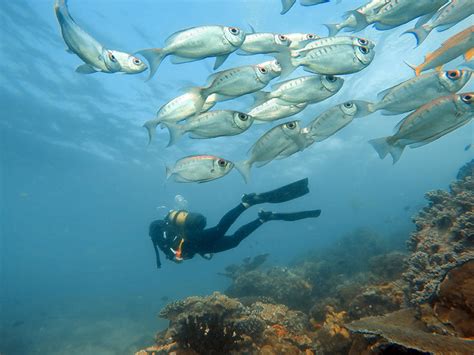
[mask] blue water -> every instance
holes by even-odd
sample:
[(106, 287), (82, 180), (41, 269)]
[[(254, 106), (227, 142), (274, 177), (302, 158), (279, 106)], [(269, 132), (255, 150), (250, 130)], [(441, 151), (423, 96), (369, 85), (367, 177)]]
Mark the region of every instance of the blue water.
[[(229, 281), (216, 273), (247, 256), (270, 253), (269, 263), (284, 265), (307, 250), (334, 244), (339, 237), (359, 227), (367, 227), (387, 237), (410, 234), (412, 216), (424, 203), (423, 194), (430, 189), (446, 189), (461, 165), (473, 157), (472, 150), (463, 150), (473, 139), (472, 125), (467, 125), (420, 149), (407, 149), (396, 166), (388, 159), (380, 160), (367, 140), (390, 134), (400, 116), (387, 117), (376, 114), (357, 120), (329, 139), (287, 159), (252, 170), (252, 180), (247, 186), (236, 170), (221, 179), (205, 184), (180, 184), (165, 180), (165, 166), (188, 154), (211, 153), (236, 161), (244, 159), (249, 147), (269, 126), (259, 124), (240, 136), (197, 141), (184, 138), (174, 147), (166, 148), (167, 130), (159, 130), (155, 142), (148, 147), (144, 122), (152, 118), (160, 106), (182, 93), (181, 88), (201, 84), (212, 71), (213, 59), (176, 66), (165, 60), (152, 80), (146, 83), (147, 72), (138, 75), (98, 74), (83, 76), (73, 71), (82, 61), (66, 52), (53, 11), (53, 1), (0, 1), (0, 124), (1, 314), (0, 353), (5, 354), (126, 354), (152, 343), (153, 334), (167, 324), (156, 315), (168, 300), (226, 290)], [(250, 23), (258, 31), (328, 33), (322, 24), (338, 22), (344, 12), (360, 5), (365, 1), (346, 1), (305, 8), (296, 4), (288, 14), (281, 17), (279, 0), (241, 1), (111, 1), (70, 0), (69, 10), (79, 25), (108, 47), (132, 52), (144, 48), (162, 46), (165, 38), (180, 29), (207, 24), (233, 25), (246, 29)], [(179, 193), (187, 199), (190, 209), (205, 214), (211, 226), (247, 192), (267, 190), (309, 176), (311, 194), (280, 206), (263, 206), (277, 211), (322, 208), (321, 218), (290, 223), (270, 222), (259, 229), (236, 249), (215, 255), (211, 262), (196, 257), (179, 265), (163, 260), (162, 270), (157, 270), (148, 231), (149, 221), (162, 217)], [(443, 41), (466, 27), (469, 19), (442, 33), (434, 31), (417, 50), (413, 36), (399, 36), (414, 23), (381, 33), (370, 27), (359, 34), (377, 42), (375, 61), (365, 70), (345, 77), (344, 88), (332, 98), (309, 108), (297, 117), (306, 122), (333, 105), (352, 99), (374, 101), (378, 92), (413, 75), (403, 61), (417, 64)], [(221, 69), (264, 61), (269, 57), (231, 55)], [(218, 104), (217, 108), (246, 110), (252, 100), (246, 97)], [(247, 211), (237, 225), (255, 218), (258, 208)]]

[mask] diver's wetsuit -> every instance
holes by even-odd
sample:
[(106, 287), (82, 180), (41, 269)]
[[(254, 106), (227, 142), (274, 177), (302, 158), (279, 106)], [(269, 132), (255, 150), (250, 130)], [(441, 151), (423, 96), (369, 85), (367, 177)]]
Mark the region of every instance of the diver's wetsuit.
[(216, 253), (231, 249), (239, 245), (239, 243), (264, 223), (258, 218), (251, 222), (239, 228), (233, 235), (229, 236), (225, 234), (236, 220), (247, 208), (240, 202), (237, 206), (225, 214), (217, 225), (213, 227), (192, 233), (189, 233), (184, 237), (177, 235), (173, 227), (162, 220), (153, 221), (150, 226), (149, 233), (154, 245), (157, 256), (157, 264), (159, 268), (161, 264), (156, 246), (158, 246), (168, 259), (175, 260), (177, 246), (180, 242), (180, 240), (184, 238), (182, 245), (182, 258), (187, 259), (193, 258), (196, 253), (206, 258), (206, 254)]

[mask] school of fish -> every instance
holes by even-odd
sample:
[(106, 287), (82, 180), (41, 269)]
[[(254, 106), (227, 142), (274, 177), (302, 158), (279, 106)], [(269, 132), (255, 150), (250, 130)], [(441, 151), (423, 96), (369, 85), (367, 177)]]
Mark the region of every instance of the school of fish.
[[(135, 53), (145, 58), (148, 65), (135, 55), (108, 48), (97, 41), (77, 24), (69, 13), (66, 0), (55, 0), (54, 9), (68, 52), (76, 55), (84, 62), (75, 69), (79, 74), (108, 73), (137, 74), (149, 70), (148, 81), (157, 73), (161, 63), (168, 55), (174, 65), (215, 57), (214, 70), (222, 66), (230, 55), (251, 56), (265, 54), (274, 59), (214, 72), (202, 86), (188, 88), (185, 93), (170, 100), (159, 108), (155, 118), (144, 123), (151, 144), (158, 126), (168, 129), (170, 138), (167, 146), (177, 144), (185, 134), (194, 139), (209, 139), (242, 134), (251, 128), (253, 124), (267, 124), (293, 116), (337, 94), (350, 77), (342, 77), (367, 69), (376, 55), (376, 44), (369, 39), (355, 36), (336, 36), (341, 30), (357, 32), (371, 25), (378, 30), (390, 30), (417, 19), (415, 26), (404, 33), (415, 35), (418, 47), (435, 28), (439, 32), (448, 29), (474, 14), (474, 0), (373, 0), (345, 14), (344, 20), (337, 24), (326, 24), (329, 36), (323, 37), (313, 33), (284, 33), (258, 32), (250, 25), (250, 31), (231, 26), (207, 25), (184, 29), (170, 35), (164, 42), (164, 47), (139, 50)], [(235, 162), (221, 157), (208, 154), (199, 154), (183, 157), (166, 169), (166, 176), (177, 182), (207, 182), (226, 176), (235, 166), (247, 183), (253, 166), (260, 167), (273, 161), (286, 158), (334, 135), (355, 119), (379, 112), (383, 115), (407, 115), (397, 124), (394, 135), (368, 140), (382, 160), (389, 154), (395, 163), (400, 159), (405, 147), (416, 148), (427, 144), (470, 122), (474, 116), (474, 92), (460, 92), (472, 78), (474, 63), (474, 26), (469, 26), (442, 43), (435, 51), (426, 55), (424, 61), (417, 65), (407, 64), (415, 71), (413, 77), (379, 93), (376, 103), (359, 100), (343, 100), (305, 123), (297, 119), (277, 124), (265, 132), (249, 149), (247, 159)], [(254, 104), (243, 112), (230, 109), (211, 110), (217, 103), (231, 100), (248, 94), (254, 98)], [(271, 81), (288, 77), (299, 67), (311, 74), (285, 80), (271, 85), (271, 90), (264, 91)], [(443, 65), (463, 56), (465, 62), (454, 70), (443, 71)], [(281, 0), (281, 14), (287, 13), (297, 0)], [(309, 6), (330, 2), (329, 0), (299, 0), (300, 5)]]

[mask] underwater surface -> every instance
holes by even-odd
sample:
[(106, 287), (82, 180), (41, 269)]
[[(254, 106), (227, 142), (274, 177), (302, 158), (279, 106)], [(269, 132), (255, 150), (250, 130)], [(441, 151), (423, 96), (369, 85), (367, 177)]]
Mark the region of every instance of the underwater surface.
[[(336, 321), (342, 312), (349, 312), (348, 322), (367, 316), (378, 316), (402, 308), (387, 301), (377, 312), (353, 311), (369, 305), (363, 300), (355, 306), (348, 301), (363, 293), (360, 284), (392, 282), (412, 270), (403, 266), (412, 251), (405, 246), (412, 232), (421, 230), (431, 223), (411, 219), (430, 203), (448, 206), (440, 198), (425, 199), (425, 193), (432, 190), (448, 190), (462, 165), (474, 158), (472, 122), (423, 146), (406, 150), (395, 165), (390, 158), (382, 160), (368, 141), (391, 135), (397, 123), (410, 114), (384, 115), (379, 111), (355, 119), (343, 129), (282, 159), (276, 159), (261, 167), (253, 166), (247, 184), (235, 168), (219, 179), (203, 183), (180, 183), (166, 177), (166, 167), (173, 167), (178, 160), (189, 155), (215, 155), (236, 163), (247, 159), (249, 149), (268, 129), (297, 118), (305, 128), (313, 119), (330, 108), (350, 100), (377, 101), (377, 93), (414, 77), (413, 71), (405, 62), (416, 65), (450, 38), (472, 25), (472, 15), (440, 33), (435, 28), (418, 48), (414, 35), (403, 33), (414, 27), (415, 21), (384, 31), (369, 26), (356, 33), (339, 32), (375, 42), (375, 58), (364, 70), (335, 76), (344, 78), (342, 88), (330, 98), (308, 106), (299, 114), (273, 122), (253, 125), (241, 134), (208, 139), (191, 139), (186, 135), (168, 148), (169, 130), (158, 127), (150, 145), (144, 122), (154, 119), (159, 108), (191, 87), (202, 86), (212, 73), (240, 66), (256, 64), (275, 59), (267, 54), (241, 55), (232, 52), (219, 69), (213, 71), (214, 57), (178, 65), (165, 58), (150, 81), (148, 70), (135, 74), (109, 73), (80, 74), (74, 70), (85, 62), (67, 52), (51, 0), (0, 1), (0, 188), (0, 354), (130, 354), (154, 344), (155, 334), (177, 320), (168, 304), (192, 296), (215, 297), (208, 302), (223, 302), (216, 291), (231, 297), (275, 297), (271, 302), (290, 308), (281, 313), (301, 311), (310, 317), (316, 330), (331, 314)], [(171, 34), (194, 26), (215, 25), (235, 26), (246, 32), (311, 33), (324, 37), (329, 34), (325, 24), (339, 23), (346, 12), (363, 5), (365, 1), (334, 1), (314, 6), (301, 6), (298, 2), (282, 16), (280, 0), (231, 1), (193, 0), (184, 1), (70, 0), (67, 7), (78, 25), (104, 46), (133, 54), (145, 48), (162, 47)], [(281, 212), (321, 209), (321, 217), (291, 222), (268, 221), (233, 249), (215, 254), (210, 261), (198, 256), (176, 264), (161, 255), (162, 267), (157, 270), (154, 249), (147, 232), (151, 221), (164, 218), (170, 209), (184, 208), (206, 215), (208, 227), (216, 224), (225, 212), (238, 205), (243, 194), (267, 191), (308, 176), (310, 193), (300, 198), (280, 204), (252, 206), (234, 224), (231, 231), (256, 218), (259, 209)], [(452, 212), (472, 202), (472, 170), (454, 192)], [(250, 94), (217, 103), (215, 109), (249, 112), (254, 100)], [(472, 222), (464, 222), (471, 244), (460, 244), (453, 253), (462, 254), (466, 264), (472, 260)], [(320, 340), (298, 343), (300, 351), (338, 353)], [(460, 338), (472, 338), (468, 321), (449, 334)], [(270, 91), (273, 83), (309, 74), (298, 67), (287, 79), (276, 78), (263, 90)], [(415, 292), (407, 296), (407, 303), (419, 304), (429, 297)], [(458, 70), (465, 59), (460, 57), (444, 66), (442, 70)], [(463, 94), (474, 90), (472, 79), (460, 90)], [(245, 265), (264, 254), (264, 259), (246, 270)], [(455, 226), (439, 217), (441, 230)], [(273, 324), (276, 334), (284, 338), (286, 330)], [(346, 354), (350, 346), (345, 343), (338, 351)], [(357, 323), (344, 332), (357, 330)], [(243, 269), (229, 268), (243, 263)], [(437, 242), (428, 241), (427, 249)], [(147, 59), (135, 54), (148, 65)]]

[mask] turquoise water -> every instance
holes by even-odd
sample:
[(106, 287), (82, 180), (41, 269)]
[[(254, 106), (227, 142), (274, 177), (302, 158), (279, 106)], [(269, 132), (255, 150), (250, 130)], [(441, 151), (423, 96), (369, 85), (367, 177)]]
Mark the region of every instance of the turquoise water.
[[(176, 66), (165, 60), (152, 80), (145, 82), (148, 72), (137, 75), (103, 74), (81, 75), (73, 72), (82, 61), (66, 52), (51, 1), (35, 1), (4, 1), (0, 3), (0, 66), (1, 252), (1, 354), (126, 354), (150, 344), (154, 333), (167, 325), (155, 315), (168, 300), (226, 290), (229, 281), (216, 273), (248, 256), (270, 253), (269, 263), (283, 266), (308, 249), (317, 249), (335, 243), (340, 236), (359, 227), (367, 227), (388, 237), (410, 232), (412, 227), (410, 218), (424, 203), (423, 194), (430, 189), (446, 188), (464, 162), (472, 158), (473, 151), (463, 149), (472, 142), (472, 125), (467, 125), (422, 148), (407, 150), (397, 164), (379, 158), (367, 140), (391, 134), (394, 125), (404, 116), (383, 116), (378, 113), (357, 119), (334, 136), (295, 155), (252, 170), (252, 180), (246, 185), (237, 171), (207, 184), (179, 184), (165, 179), (165, 166), (189, 154), (215, 154), (236, 161), (244, 159), (248, 149), (270, 126), (258, 124), (239, 136), (196, 141), (186, 137), (167, 149), (167, 130), (158, 130), (155, 141), (149, 146), (143, 123), (153, 117), (160, 106), (182, 93), (182, 88), (204, 84), (214, 64), (212, 59)], [(86, 1), (70, 0), (69, 9), (76, 22), (106, 46), (130, 52), (163, 45), (165, 37), (181, 29), (208, 24), (222, 24), (273, 32), (311, 32), (324, 36), (328, 33), (322, 24), (339, 22), (343, 13), (360, 5), (364, 1), (346, 1), (309, 7), (295, 5), (288, 14), (280, 16), (280, 1)], [(196, 257), (177, 266), (162, 257), (163, 269), (156, 270), (153, 249), (147, 234), (149, 221), (162, 217), (180, 194), (188, 201), (189, 209), (206, 214), (209, 226), (217, 222), (223, 213), (237, 204), (243, 193), (266, 190), (309, 176), (311, 194), (280, 206), (264, 206), (279, 211), (320, 208), (323, 212), (320, 218), (292, 223), (272, 222), (263, 226), (237, 248), (214, 256), (211, 262)], [(468, 26), (469, 18), (443, 33), (434, 31), (416, 50), (414, 37), (400, 34), (413, 26), (413, 22), (383, 33), (369, 27), (358, 34), (376, 42), (376, 58), (366, 70), (345, 76), (345, 85), (334, 97), (306, 109), (296, 117), (306, 122), (334, 105), (353, 99), (374, 101), (378, 92), (413, 76), (411, 69), (402, 62), (418, 63), (445, 40)], [(232, 54), (220, 70), (269, 60), (269, 56), (240, 56)], [(218, 107), (245, 111), (253, 101), (248, 96), (221, 103)], [(255, 207), (244, 214), (237, 225), (253, 219), (259, 209)], [(458, 61), (446, 68), (454, 68)]]

